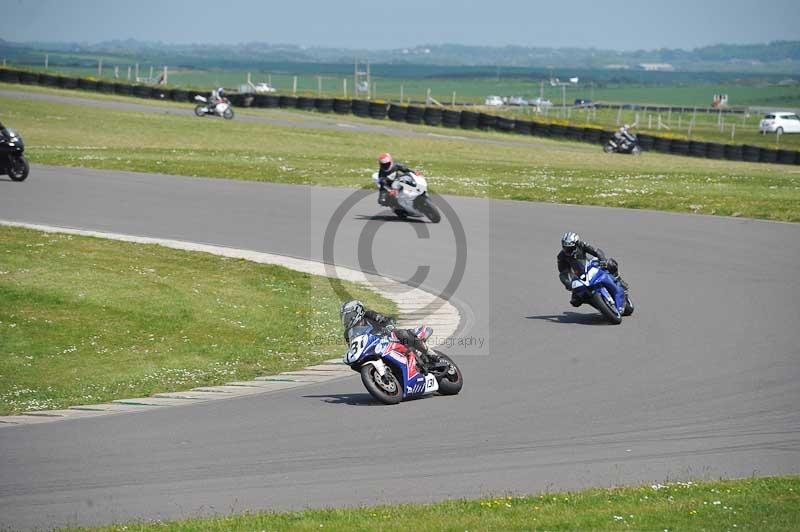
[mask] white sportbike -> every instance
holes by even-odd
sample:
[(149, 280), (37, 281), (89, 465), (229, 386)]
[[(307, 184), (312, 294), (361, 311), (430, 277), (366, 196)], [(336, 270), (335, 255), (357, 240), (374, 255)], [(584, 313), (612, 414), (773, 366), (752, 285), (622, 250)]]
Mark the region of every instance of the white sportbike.
[(230, 102), (226, 97), (216, 103), (216, 105), (210, 104), (207, 98), (196, 94), (195, 99), (198, 103), (195, 108), (195, 114), (200, 117), (208, 115), (216, 115), (228, 120), (232, 119), (235, 116)]
[(373, 174), (373, 179), (381, 191), (379, 198), (379, 203), (391, 208), (399, 218), (414, 217), (427, 217), (432, 223), (440, 223), (441, 215), (437, 208), (432, 202), (427, 192), (427, 180), (422, 176), (412, 172), (402, 173), (395, 173), (390, 176), (391, 184), (388, 188), (381, 186), (381, 180), (378, 172)]

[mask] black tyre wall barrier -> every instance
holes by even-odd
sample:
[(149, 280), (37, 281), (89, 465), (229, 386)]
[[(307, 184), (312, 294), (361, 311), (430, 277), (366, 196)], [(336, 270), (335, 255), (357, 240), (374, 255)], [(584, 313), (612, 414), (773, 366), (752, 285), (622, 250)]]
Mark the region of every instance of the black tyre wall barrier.
[(723, 144), (717, 143), (707, 143), (707, 150), (706, 157), (713, 159), (723, 159), (725, 155), (725, 148)]
[(696, 157), (707, 157), (707, 143), (700, 141), (690, 141), (689, 146), (689, 155)]
[(49, 74), (41, 74), (40, 77), (39, 82), (41, 85), (53, 87), (59, 86), (59, 77), (55, 75)]
[(66, 89), (77, 89), (78, 87), (78, 78), (70, 77), (64, 77), (62, 80), (62, 87)]
[(671, 149), (672, 139), (663, 137), (655, 137), (653, 147), (653, 151), (664, 153), (670, 153)]
[(421, 124), (424, 112), (424, 108), (415, 106), (408, 106), (406, 112), (405, 122), (413, 124)]
[(531, 135), (532, 126), (532, 122), (527, 120), (515, 119), (513, 127), (513, 131), (519, 134), (527, 135)]
[(759, 158), (759, 162), (768, 163), (777, 163), (777, 150), (765, 148), (761, 148)]
[(134, 96), (148, 98), (152, 95), (152, 91), (151, 87), (147, 86), (135, 85), (137, 86), (133, 86), (133, 90), (132, 93)]
[(728, 160), (737, 161), (743, 160), (743, 147), (740, 145), (725, 145), (724, 150), (724, 158)]
[(171, 94), (172, 99), (177, 102), (185, 102), (189, 100), (188, 94), (186, 90), (180, 89), (175, 89)]
[(570, 126), (566, 126), (565, 137), (571, 140), (580, 142), (583, 138), (583, 132), (582, 128)]
[(333, 102), (333, 109), (335, 113), (340, 114), (347, 114), (351, 113), (352, 109), (352, 100), (348, 99), (344, 99), (336, 98)]
[(484, 130), (490, 130), (494, 129), (497, 123), (497, 116), (485, 113), (479, 113), (478, 118), (478, 128)]
[(263, 100), (264, 104), (264, 107), (269, 108), (280, 108), (280, 96), (273, 94), (268, 94), (266, 95), (262, 95)]
[(315, 107), (317, 111), (324, 113), (329, 113), (333, 112), (333, 106), (334, 100), (329, 98), (316, 98), (314, 102)]
[(407, 110), (405, 106), (394, 104), (390, 104), (388, 112), (388, 116), (390, 120), (402, 122), (405, 121)]
[(532, 124), (531, 134), (535, 136), (548, 137), (550, 136), (549, 124), (533, 121)]
[(796, 164), (796, 158), (799, 152), (787, 150), (780, 149), (777, 153), (777, 162), (783, 164)]
[(689, 152), (689, 141), (676, 139), (671, 143), (671, 153), (681, 155), (687, 155)]
[(19, 72), (14, 70), (4, 69), (0, 69), (0, 81), (8, 83), (19, 83), (20, 79), (19, 78)]
[(567, 131), (566, 126), (558, 124), (550, 124), (549, 128), (548, 128), (550, 136), (556, 138), (562, 138), (566, 136)]
[(513, 131), (514, 125), (514, 120), (504, 117), (500, 117), (496, 117), (496, 122), (494, 128), (499, 131), (508, 132)]
[(124, 95), (128, 96), (132, 95), (133, 86), (123, 83), (116, 83), (114, 89), (115, 94)]
[(98, 91), (100, 92), (109, 94), (114, 93), (114, 83), (113, 83), (109, 81), (99, 81), (98, 84)]
[(382, 120), (386, 118), (388, 105), (383, 102), (373, 102), (375, 101), (369, 103), (369, 116), (374, 119), (378, 119)]
[(760, 157), (760, 148), (756, 146), (744, 145), (742, 148), (743, 160), (749, 162), (758, 162)]
[(423, 116), (423, 120), (426, 125), (431, 126), (439, 126), (442, 124), (442, 120), (443, 114), (442, 109), (438, 108), (430, 107), (426, 107)]
[(639, 134), (637, 137), (639, 145), (643, 151), (652, 151), (654, 147), (655, 141), (655, 137), (651, 135), (643, 134)]
[(283, 95), (279, 97), (279, 108), (295, 108), (296, 106), (297, 98), (294, 96)]
[(452, 128), (459, 127), (461, 123), (461, 113), (462, 112), (450, 109), (444, 109), (442, 115), (442, 124), (446, 127), (450, 127)]
[(466, 129), (475, 129), (478, 125), (478, 113), (470, 111), (462, 111), (460, 114), (460, 124), (461, 128)]
[(583, 137), (584, 142), (595, 144), (600, 144), (602, 141), (603, 131), (595, 128), (584, 128), (584, 132)]
[(365, 100), (352, 100), (352, 113), (357, 116), (362, 117), (369, 117), (369, 102)]
[(303, 96), (301, 96), (296, 99), (296, 108), (303, 110), (310, 110), (314, 108), (314, 100), (315, 99)]
[(24, 71), (20, 71), (18, 75), (19, 82), (25, 84), (38, 84), (40, 75), (36, 73)]
[(84, 90), (97, 91), (97, 81), (93, 80), (89, 80), (84, 78), (78, 78), (78, 88)]

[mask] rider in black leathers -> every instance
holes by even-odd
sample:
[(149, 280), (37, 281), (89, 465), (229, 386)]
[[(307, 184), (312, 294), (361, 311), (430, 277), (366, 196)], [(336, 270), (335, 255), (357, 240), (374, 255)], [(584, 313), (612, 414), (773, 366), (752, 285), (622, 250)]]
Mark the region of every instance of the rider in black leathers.
[(379, 194), (378, 203), (383, 206), (389, 206), (389, 191), (394, 180), (390, 176), (395, 173), (402, 174), (413, 172), (413, 170), (399, 162), (395, 162), (390, 153), (381, 153), (378, 159), (379, 165), (379, 170), (378, 174), (379, 180)]
[[(585, 263), (593, 257), (598, 259), (601, 268), (605, 269), (615, 277), (627, 294), (629, 285), (620, 277), (617, 261), (613, 258), (607, 258), (602, 250), (580, 240), (579, 235), (573, 232), (568, 232), (563, 235), (561, 240), (562, 248), (557, 257), (557, 261), (560, 280), (567, 290), (572, 291), (572, 281), (585, 273)], [(573, 293), (570, 303), (577, 308), (585, 301)]]
[(400, 343), (413, 349), (417, 354), (418, 365), (423, 373), (427, 373), (430, 369), (443, 363), (436, 353), (428, 348), (425, 342), (417, 337), (413, 330), (396, 328), (394, 319), (371, 310), (367, 310), (359, 300), (352, 300), (344, 304), (341, 309), (341, 316), (344, 329), (344, 341), (349, 344), (350, 340), (350, 331), (356, 326), (370, 325), (374, 333), (382, 336), (394, 333)]

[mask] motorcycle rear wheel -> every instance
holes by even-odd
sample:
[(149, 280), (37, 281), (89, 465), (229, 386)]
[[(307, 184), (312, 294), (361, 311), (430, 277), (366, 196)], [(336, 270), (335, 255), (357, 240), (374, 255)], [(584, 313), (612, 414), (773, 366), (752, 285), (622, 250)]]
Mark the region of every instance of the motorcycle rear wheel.
[(195, 115), (199, 117), (203, 117), (206, 113), (205, 108), (205, 106), (201, 105), (197, 105), (194, 109)]
[(435, 205), (431, 201), (427, 194), (423, 194), (425, 195), (420, 196), (416, 203), (417, 203), (416, 208), (421, 212), (433, 223), (439, 223), (441, 219), (441, 215)]
[(16, 156), (12, 156), (9, 162), (8, 174), (12, 181), (18, 182), (22, 182), (28, 177), (30, 168), (27, 160), (21, 155)]
[(613, 305), (610, 305), (599, 291), (597, 291), (591, 295), (592, 304), (611, 324), (618, 325), (622, 322), (622, 316)]
[(438, 392), (442, 395), (455, 395), (459, 393), (463, 386), (463, 375), (458, 367), (449, 356), (437, 351), (437, 355), (442, 359), (446, 360), (450, 365), (448, 371), (437, 377), (439, 388)]
[(402, 401), (403, 396), (402, 389), (395, 375), (388, 368), (385, 374), (381, 376), (372, 364), (366, 364), (360, 368), (361, 379), (364, 385), (367, 390), (376, 400), (389, 405), (397, 404)]

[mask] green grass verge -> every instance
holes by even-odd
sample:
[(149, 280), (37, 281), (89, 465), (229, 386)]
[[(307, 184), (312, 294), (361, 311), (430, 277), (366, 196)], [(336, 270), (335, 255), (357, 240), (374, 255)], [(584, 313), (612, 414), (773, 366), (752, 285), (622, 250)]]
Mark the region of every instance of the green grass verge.
[(678, 531), (682, 530), (725, 531), (749, 530), (768, 531), (794, 531), (800, 521), (800, 476), (709, 482), (682, 482), (630, 488), (596, 489), (571, 493), (558, 493), (535, 496), (502, 496), (470, 501), (460, 500), (427, 505), (399, 505), (352, 509), (311, 510), (301, 512), (248, 514), (239, 516), (152, 523), (119, 525), (91, 530), (116, 531), (142, 531), (161, 530), (184, 531), (250, 531), (254, 530), (305, 531), (449, 531), (553, 531), (557, 530), (628, 531)]
[[(424, 171), (434, 192), (496, 198), (728, 215), (800, 222), (800, 167), (719, 161), (647, 153), (640, 158), (602, 153), (598, 146), (495, 133), (479, 133), (401, 125), (397, 127), (429, 133), (436, 132), (450, 137), (401, 137), (371, 133), (286, 127), (238, 120), (228, 121), (125, 111), (0, 97), (0, 107), (7, 110), (1, 119), (22, 133), (32, 162), (69, 166), (292, 183), (356, 187), (371, 186), (370, 174), (376, 169), (375, 154), (389, 150), (399, 159)], [(245, 113), (261, 116), (293, 117), (298, 121), (319, 116), (300, 111), (254, 110)], [(351, 117), (326, 117), (322, 120), (360, 123)], [(497, 142), (492, 144), (475, 144), (474, 136)]]
[[(102, 402), (237, 380), (294, 369), (342, 355), (343, 347), (338, 317), (339, 301), (327, 279), (276, 267), (211, 255), (93, 238), (46, 233), (0, 225), (0, 409), (0, 415)], [(391, 313), (397, 312), (393, 304), (365, 288), (348, 284), (348, 290), (369, 305)]]

